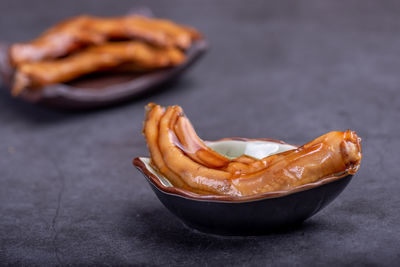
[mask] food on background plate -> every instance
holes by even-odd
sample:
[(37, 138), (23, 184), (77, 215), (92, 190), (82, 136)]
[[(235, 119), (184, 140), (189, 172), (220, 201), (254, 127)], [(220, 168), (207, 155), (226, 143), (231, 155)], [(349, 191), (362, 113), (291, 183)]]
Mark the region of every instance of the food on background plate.
[(165, 108), (155, 104), (149, 104), (146, 108), (146, 117), (143, 130), (151, 156), (151, 163), (157, 171), (169, 180), (174, 186), (200, 194), (217, 195), (226, 195), (238, 197), (292, 189), (308, 183), (312, 183), (327, 177), (356, 173), (359, 168), (362, 156), (361, 151), (361, 140), (354, 131), (348, 130), (344, 132), (338, 131), (328, 133), (300, 147), (259, 159), (246, 155), (230, 158), (219, 153), (210, 148), (199, 138), (190, 122), (184, 114), (182, 108), (178, 106), (172, 106)]
[(200, 38), (200, 34), (194, 29), (186, 26), (179, 25), (167, 20), (149, 18), (137, 15), (130, 15), (114, 18), (104, 18), (85, 15), (80, 16), (68, 19), (49, 29), (38, 38), (28, 43), (19, 43), (13, 44), (10, 48), (10, 54), (11, 62), (16, 66), (24, 62), (31, 62), (61, 57), (89, 45), (97, 45), (114, 40), (130, 40), (132, 39), (144, 41), (151, 44), (163, 47), (178, 47), (184, 49), (189, 48), (192, 42)]
[[(49, 84), (68, 81), (82, 75), (99, 71), (122, 71), (141, 72), (176, 66), (184, 62), (186, 57), (185, 52), (201, 35), (195, 29), (166, 20), (150, 18), (137, 15), (130, 15), (113, 18), (105, 18), (82, 15), (64, 21), (45, 32), (39, 38), (27, 43), (14, 43), (9, 50), (10, 63), (16, 68), (15, 83), (12, 93), (17, 95), (26, 89), (36, 89)], [(154, 56), (149, 55), (154, 52)]]
[(87, 48), (72, 55), (61, 59), (22, 63), (16, 71), (14, 81), (13, 94), (17, 95), (26, 88), (39, 88), (50, 84), (66, 82), (87, 74), (95, 72), (111, 70), (120, 71), (144, 72), (156, 70), (160, 68), (171, 67), (181, 64), (185, 59), (184, 53), (179, 49), (174, 47), (168, 48), (161, 48), (149, 45), (145, 43), (137, 41), (127, 41), (123, 42), (113, 42)]

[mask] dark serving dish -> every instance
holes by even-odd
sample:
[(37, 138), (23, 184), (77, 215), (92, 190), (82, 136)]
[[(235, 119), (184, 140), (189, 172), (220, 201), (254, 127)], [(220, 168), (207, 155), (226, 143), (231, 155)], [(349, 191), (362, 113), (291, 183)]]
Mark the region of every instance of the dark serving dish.
[[(315, 214), (330, 203), (339, 195), (352, 179), (352, 175), (333, 176), (324, 178), (316, 182), (303, 185), (286, 191), (272, 192), (246, 197), (237, 197), (213, 195), (201, 195), (182, 189), (173, 187), (166, 178), (155, 174), (156, 172), (150, 165), (150, 159), (145, 157), (136, 157), (133, 162), (137, 169), (142, 173), (161, 202), (186, 225), (203, 232), (226, 235), (255, 235), (264, 234), (279, 230), (283, 230), (301, 223)], [(268, 140), (274, 142), (283, 143), (279, 141)]]
[[(83, 109), (104, 107), (133, 99), (144, 93), (152, 90), (158, 86), (177, 78), (195, 62), (200, 58), (207, 49), (209, 43), (204, 39), (199, 39), (186, 51), (187, 59), (183, 64), (175, 67), (142, 74), (128, 73), (121, 74), (111, 73), (107, 73), (88, 75), (67, 83), (57, 84), (46, 86), (39, 90), (25, 90), (18, 97), (27, 102), (58, 108), (71, 109)], [(0, 74), (7, 88), (11, 91), (14, 69), (9, 62), (8, 51), (9, 44), (6, 42), (0, 42)], [(152, 16), (151, 12), (128, 12), (131, 13), (139, 13), (142, 15)]]

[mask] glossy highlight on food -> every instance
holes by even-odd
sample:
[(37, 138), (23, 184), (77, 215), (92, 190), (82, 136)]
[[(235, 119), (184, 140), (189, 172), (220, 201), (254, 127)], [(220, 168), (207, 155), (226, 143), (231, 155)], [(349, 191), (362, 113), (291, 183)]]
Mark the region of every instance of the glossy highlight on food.
[(188, 190), (199, 194), (214, 195), (225, 195), (237, 197), (255, 195), (267, 192), (272, 192), (292, 189), (302, 185), (314, 182), (324, 178), (337, 175), (354, 174), (359, 168), (362, 157), (360, 139), (355, 132), (348, 130), (344, 132), (338, 131), (328, 133), (300, 147), (259, 159), (246, 155), (242, 155), (235, 158), (229, 158), (211, 149), (198, 137), (190, 122), (184, 114), (182, 108), (178, 106), (172, 106), (165, 108), (155, 104), (149, 104), (146, 108), (146, 117), (143, 130), (150, 152), (152, 165), (176, 187)]

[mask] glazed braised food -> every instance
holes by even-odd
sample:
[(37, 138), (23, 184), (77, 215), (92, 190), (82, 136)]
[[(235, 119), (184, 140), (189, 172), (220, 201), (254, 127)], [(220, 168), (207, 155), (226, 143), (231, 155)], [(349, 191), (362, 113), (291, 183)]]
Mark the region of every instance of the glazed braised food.
[(359, 168), (362, 157), (360, 139), (355, 132), (348, 130), (344, 132), (330, 132), (300, 147), (259, 159), (244, 155), (232, 159), (224, 156), (209, 148), (197, 135), (190, 122), (185, 116), (181, 107), (177, 106), (172, 106), (165, 108), (155, 104), (149, 104), (146, 108), (146, 117), (143, 130), (150, 152), (152, 165), (175, 186), (201, 194), (211, 194), (237, 196), (246, 196), (268, 192), (287, 190), (331, 176), (349, 174), (354, 174)]
[(14, 65), (18, 65), (25, 62), (39, 61), (45, 59), (52, 59), (64, 56), (85, 46), (92, 45), (99, 45), (111, 40), (125, 40), (132, 39), (145, 41), (149, 43), (163, 47), (179, 47), (183, 49), (187, 49), (193, 41), (199, 38), (200, 34), (194, 29), (176, 24), (168, 20), (152, 19), (141, 16), (135, 15), (112, 18), (104, 18), (82, 15), (66, 20), (51, 28), (38, 38), (28, 43), (18, 43), (11, 46), (10, 51), (11, 60)]
[(83, 75), (95, 72), (113, 69), (137, 72), (150, 71), (166, 67), (172, 67), (181, 64), (185, 59), (184, 53), (179, 49), (174, 47), (168, 48), (161, 48), (153, 46), (137, 41), (128, 41), (124, 42), (113, 42), (87, 48), (68, 57), (57, 60), (48, 60), (44, 61), (23, 63), (16, 71), (14, 82), (13, 94), (18, 94), (26, 88), (35, 88), (51, 84), (70, 81)]
[(154, 19), (136, 15), (131, 15), (114, 18), (104, 18), (82, 15), (64, 21), (48, 30), (38, 38), (28, 43), (17, 43), (10, 46), (9, 53), (10, 62), (16, 69), (16, 82), (12, 93), (16, 95), (26, 88), (38, 88), (49, 84), (67, 81), (92, 72), (108, 70), (150, 71), (161, 68), (174, 66), (182, 63), (185, 59), (184, 51), (190, 47), (194, 41), (198, 40), (202, 36), (196, 30), (186, 26), (179, 25), (167, 20)]

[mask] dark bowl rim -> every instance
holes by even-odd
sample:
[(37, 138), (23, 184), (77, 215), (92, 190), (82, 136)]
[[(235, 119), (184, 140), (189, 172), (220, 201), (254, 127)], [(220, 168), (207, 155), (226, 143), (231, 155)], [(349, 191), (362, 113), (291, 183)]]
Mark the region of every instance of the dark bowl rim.
[[(147, 169), (146, 164), (140, 158), (150, 158), (148, 157), (137, 157), (133, 159), (133, 164), (145, 177), (152, 185), (160, 191), (166, 194), (197, 201), (199, 201), (229, 203), (238, 203), (258, 201), (268, 199), (284, 197), (296, 193), (313, 189), (320, 186), (337, 181), (348, 176), (354, 176), (348, 173), (326, 177), (312, 183), (308, 183), (288, 190), (269, 192), (262, 193), (254, 195), (242, 197), (238, 197), (222, 195), (202, 195), (183, 189), (172, 186), (166, 186), (161, 183), (158, 177), (155, 176), (151, 171)], [(231, 138), (224, 138), (213, 141), (205, 141), (208, 142), (213, 142), (234, 140), (243, 141), (269, 141), (289, 145), (288, 143), (279, 140), (264, 138), (252, 139), (237, 137), (233, 137)]]

